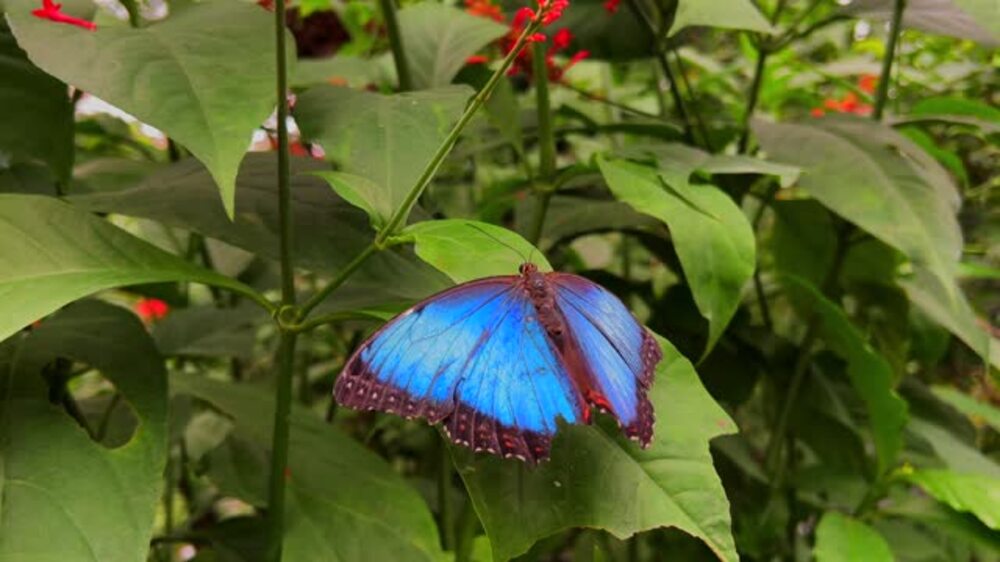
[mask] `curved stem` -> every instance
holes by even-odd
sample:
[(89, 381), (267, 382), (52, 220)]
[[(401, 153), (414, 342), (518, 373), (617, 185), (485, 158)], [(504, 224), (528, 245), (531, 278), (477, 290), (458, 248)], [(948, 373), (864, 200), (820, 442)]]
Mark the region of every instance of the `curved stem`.
[(906, 0), (894, 0), (893, 14), (890, 24), (888, 40), (884, 55), (881, 73), (875, 100), (872, 118), (878, 122), (882, 119), (888, 96), (889, 86), (897, 45), (901, 31), (902, 19), (906, 4)]
[(413, 89), (413, 84), (408, 63), (405, 56), (405, 52), (396, 14), (396, 6), (393, 0), (379, 0), (379, 5), (386, 23), (386, 29), (390, 44), (395, 68), (397, 72), (399, 91), (409, 91)]
[(321, 289), (312, 295), (300, 308), (300, 316), (305, 319), (316, 306), (320, 304), (332, 293), (338, 288), (371, 256), (380, 249), (374, 243), (369, 245), (341, 270), (334, 279)]
[[(278, 375), (276, 379), (276, 401), (273, 424), (268, 503), (268, 559), (274, 562), (280, 562), (282, 555), (282, 543), (284, 532), (285, 492), (289, 439), (289, 415), (291, 406), (293, 365), (297, 333), (282, 329), (276, 360)], [(278, 193), (282, 308), (294, 308), (296, 299), (292, 261), (292, 227), (287, 120), (288, 115), (285, 34), (286, 6), (285, 0), (275, 0), (275, 37), (277, 73), (276, 81), (277, 91)]]
[(535, 184), (537, 201), (530, 241), (537, 246), (544, 228), (544, 223), (552, 193), (549, 185), (556, 171), (556, 150), (549, 90), (548, 71), (545, 59), (546, 55), (546, 47), (545, 43), (537, 42), (533, 48), (533, 71), (535, 83), (540, 161), (538, 174), (540, 182)]
[(414, 205), (431, 181), (448, 154), (454, 146), (463, 130), (490, 96), (498, 83), (526, 44), (529, 36), (533, 35), (541, 23), (537, 21), (532, 21), (522, 32), (500, 66), (493, 74), (487, 83), (477, 94), (453, 127), (405, 198), (376, 238), (375, 245), (382, 246), (392, 237), (405, 221)]

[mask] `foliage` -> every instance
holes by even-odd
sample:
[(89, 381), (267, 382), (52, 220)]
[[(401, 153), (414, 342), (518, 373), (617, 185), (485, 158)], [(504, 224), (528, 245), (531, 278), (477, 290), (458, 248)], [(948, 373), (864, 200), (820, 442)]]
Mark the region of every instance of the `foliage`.
[[(124, 2), (5, 0), (0, 31), (0, 560), (399, 561), (687, 560), (950, 561), (1000, 560), (1000, 304), (998, 59), (1000, 12), (983, 0), (760, 0), (553, 0), (536, 4), (493, 2), (366, 1)], [(657, 419), (652, 447), (640, 450), (602, 413), (588, 426), (563, 426), (553, 441), (551, 460), (538, 467), (469, 452), (422, 422), (339, 408), (330, 397), (336, 374), (364, 338), (401, 310), (449, 286), (491, 275), (514, 275), (523, 261), (588, 277), (616, 293), (659, 338), (664, 356), (649, 392)]]

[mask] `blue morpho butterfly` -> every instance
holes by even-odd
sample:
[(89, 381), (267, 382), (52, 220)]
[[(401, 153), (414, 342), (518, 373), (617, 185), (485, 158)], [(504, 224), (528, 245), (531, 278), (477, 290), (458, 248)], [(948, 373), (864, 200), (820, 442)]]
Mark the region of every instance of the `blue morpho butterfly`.
[(338, 403), (359, 410), (379, 410), (408, 418), (423, 417), (430, 423), (441, 423), (452, 440), (475, 451), (484, 451), (533, 463), (547, 459), (559, 417), (569, 423), (590, 423), (592, 406), (614, 415), (627, 436), (648, 447), (653, 435), (654, 412), (646, 395), (662, 353), (657, 343), (613, 293), (579, 276), (562, 273), (543, 273), (531, 262), (520, 265), (519, 275), (489, 277), (468, 282), (436, 294), (397, 316), (363, 343), (346, 364), (334, 387)]

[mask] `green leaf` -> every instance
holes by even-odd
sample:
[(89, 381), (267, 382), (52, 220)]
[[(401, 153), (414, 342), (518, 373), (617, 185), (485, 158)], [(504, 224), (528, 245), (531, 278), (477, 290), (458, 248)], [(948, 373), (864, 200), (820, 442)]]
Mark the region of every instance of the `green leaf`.
[(341, 171), (362, 176), (386, 191), (381, 200), (388, 201), (391, 210), (399, 207), (465, 107), (472, 90), (464, 86), (388, 96), (379, 94), (329, 86), (320, 86), (309, 90), (298, 97), (294, 113), (304, 137), (321, 145), (329, 159), (337, 163)]
[(568, 52), (572, 53), (581, 50), (586, 50), (591, 58), (618, 61), (647, 58), (653, 55), (654, 40), (646, 27), (626, 5), (621, 5), (617, 11), (610, 13), (605, 7), (605, 0), (573, 0), (561, 18), (552, 24), (548, 30), (554, 34), (563, 28), (571, 30), (573, 39)]
[[(995, 0), (908, 0), (904, 14), (903, 23), (905, 27), (949, 36), (964, 40), (972, 40), (987, 46), (1000, 46), (1000, 9)], [(893, 0), (857, 0), (844, 9), (851, 15), (887, 21), (893, 16)]]
[(121, 26), (100, 26), (95, 32), (68, 25), (59, 25), (30, 15), (35, 3), (29, 0), (8, 0), (8, 17), (17, 39), (33, 62), (46, 72), (129, 113), (141, 121), (157, 128), (185, 147), (208, 167), (218, 187), (228, 215), (233, 216), (236, 174), (253, 132), (274, 110), (276, 98), (274, 80), (276, 65), (273, 36), (273, 23), (269, 13), (252, 4), (236, 2), (204, 2), (175, 9), (167, 20), (138, 29)]
[(942, 279), (951, 280), (962, 248), (962, 238), (956, 215), (959, 202), (958, 195), (947, 174), (935, 161), (910, 141), (887, 126), (864, 119), (830, 118), (813, 120), (807, 123), (754, 123), (754, 130), (764, 149), (771, 158), (801, 166), (803, 170), (798, 185), (834, 212), (904, 253), (917, 264), (927, 268)]
[(224, 287), (254, 299), (262, 299), (254, 290), (238, 281), (199, 267), (165, 252), (90, 214), (53, 198), (27, 195), (0, 194), (0, 340), (7, 338), (21, 328), (68, 303), (101, 290), (118, 286), (169, 281), (191, 281)]
[(302, 59), (297, 62), (290, 78), (291, 87), (301, 89), (323, 84), (344, 84), (354, 87), (362, 87), (377, 80), (379, 75), (375, 61), (354, 56), (338, 54), (334, 56), (318, 59)]
[[(385, 462), (311, 412), (294, 407), (291, 417), (291, 426), (284, 556), (289, 560), (308, 562), (389, 560), (396, 561), (439, 561), (443, 556), (438, 545), (438, 534), (429, 510), (420, 495)], [(270, 443), (273, 405), (272, 394), (246, 385), (229, 384), (193, 376), (174, 376), (171, 380), (174, 390), (207, 401), (235, 420), (238, 429), (253, 443)], [(254, 458), (245, 451), (239, 458)], [(235, 466), (235, 470), (246, 470), (247, 466)]]
[(65, 184), (69, 179), (74, 156), (73, 135), (73, 109), (66, 85), (46, 74), (31, 63), (22, 49), (18, 46), (5, 22), (0, 20), (0, 73), (4, 78), (0, 87), (0, 121), (3, 125), (0, 129), (0, 154), (17, 159), (38, 159), (47, 163), (53, 171)]
[(450, 277), (457, 284), (488, 276), (501, 275), (517, 275), (519, 266), (528, 261), (536, 264), (541, 271), (551, 271), (552, 267), (541, 252), (516, 233), (501, 227), (482, 222), (456, 219), (417, 222), (404, 229), (402, 235), (414, 237), (416, 255)]
[(831, 511), (824, 514), (816, 531), (816, 542), (814, 553), (817, 562), (892, 562), (894, 558), (891, 550), (883, 537), (876, 531), (864, 523), (840, 513)]
[(976, 474), (964, 474), (948, 470), (938, 470), (924, 469), (905, 474), (906, 479), (919, 486), (927, 493), (956, 510), (972, 513), (991, 529), (1000, 530), (1000, 478)]
[(925, 462), (920, 464), (925, 468), (935, 468), (946, 467), (956, 472), (967, 474), (975, 474), (994, 479), (1000, 479), (1000, 465), (985, 455), (969, 441), (962, 439), (955, 434), (936, 423), (919, 418), (912, 418), (908, 425), (909, 429), (929, 444), (940, 461), (941, 465), (931, 465)]
[(851, 322), (844, 310), (828, 300), (813, 286), (801, 279), (785, 274), (781, 280), (816, 316), (823, 340), (833, 351), (847, 362), (847, 373), (855, 389), (864, 402), (870, 422), (878, 460), (878, 474), (884, 474), (893, 467), (903, 444), (902, 431), (907, 422), (907, 404), (894, 389), (894, 377), (889, 363), (867, 342), (862, 334)]
[(174, 310), (153, 325), (152, 334), (159, 350), (165, 356), (175, 356), (238, 357), (252, 360), (257, 328), (268, 320), (266, 313), (258, 307), (244, 306), (239, 308), (196, 307)]
[[(114, 193), (72, 197), (75, 204), (97, 212), (110, 212), (152, 219), (167, 225), (191, 230), (273, 260), (279, 259), (279, 220), (277, 208), (276, 155), (250, 153), (244, 161), (237, 179), (236, 219), (230, 221), (214, 192), (214, 185), (206, 169), (193, 158), (182, 161), (153, 174), (137, 187)], [(327, 169), (327, 165), (312, 159), (291, 158), (291, 168), (293, 260), (297, 265), (324, 273), (336, 273), (371, 243), (373, 236), (369, 222), (363, 212), (339, 198), (325, 182), (310, 173)], [(447, 279), (411, 254), (384, 250), (369, 259), (342, 291), (353, 292), (349, 300), (338, 290), (338, 298), (332, 299), (339, 308), (417, 300), (448, 286)]]
[(624, 439), (612, 422), (610, 429), (575, 425), (561, 428), (553, 441), (552, 459), (537, 468), (528, 468), (521, 462), (478, 456), (453, 447), (455, 460), (493, 549), (494, 560), (502, 562), (525, 552), (538, 540), (574, 526), (603, 529), (620, 538), (660, 527), (675, 527), (702, 540), (721, 561), (734, 562), (738, 559), (730, 528), (729, 505), (718, 476), (714, 472), (708, 443), (712, 438), (735, 430), (733, 422), (705, 391), (691, 363), (664, 340), (659, 340), (664, 356), (649, 394), (658, 416), (653, 445), (647, 451)]
[(990, 335), (978, 322), (976, 315), (962, 292), (953, 287), (953, 283), (946, 285), (938, 278), (924, 268), (916, 267), (912, 274), (899, 280), (900, 285), (904, 288), (910, 300), (914, 304), (930, 318), (945, 328), (960, 339), (974, 351), (995, 367), (1000, 368), (1000, 341)]
[(1000, 432), (1000, 409), (986, 402), (979, 401), (972, 397), (951, 387), (943, 386), (936, 386), (931, 389), (937, 397), (946, 402), (970, 418), (977, 419), (992, 427), (995, 431)]
[(323, 171), (312, 174), (327, 181), (333, 190), (342, 198), (349, 203), (365, 211), (368, 215), (374, 229), (379, 230), (387, 223), (393, 212), (393, 208), (389, 200), (387, 191), (380, 186), (364, 177), (340, 172)]
[(661, 164), (661, 170), (626, 161), (600, 158), (598, 164), (610, 189), (616, 198), (630, 205), (637, 211), (654, 217), (667, 223), (686, 278), (700, 312), (709, 322), (709, 335), (705, 355), (713, 347), (738, 307), (743, 287), (755, 269), (756, 251), (753, 231), (739, 207), (719, 189), (710, 185), (692, 185), (687, 182), (692, 169)]
[(689, 26), (705, 26), (755, 31), (763, 33), (771, 33), (775, 30), (750, 0), (679, 0), (678, 6), (670, 33), (674, 34)]
[[(0, 560), (70, 560), (110, 562), (144, 562), (147, 558), (156, 508), (159, 499), (167, 447), (167, 408), (166, 375), (161, 359), (141, 323), (131, 312), (98, 301), (85, 301), (71, 305), (45, 321), (21, 342), (11, 369), (3, 369), (0, 379), (5, 392), (1, 399), (0, 438), (4, 444), (0, 475), (3, 502), (0, 522)], [(71, 418), (50, 403), (40, 375), (44, 366), (61, 357), (85, 363), (101, 371), (115, 385), (138, 419), (139, 426), (126, 445), (110, 450), (91, 440)]]
[(420, 90), (447, 86), (465, 63), (466, 59), (493, 41), (509, 33), (509, 28), (487, 18), (470, 15), (452, 5), (433, 3), (418, 3), (406, 7), (398, 12), (400, 32), (413, 82), (413, 89)]
[(777, 270), (805, 279), (817, 287), (823, 284), (833, 264), (837, 243), (837, 237), (831, 214), (821, 205), (814, 200), (773, 201), (772, 206), (776, 216), (771, 247), (774, 255), (775, 266)]

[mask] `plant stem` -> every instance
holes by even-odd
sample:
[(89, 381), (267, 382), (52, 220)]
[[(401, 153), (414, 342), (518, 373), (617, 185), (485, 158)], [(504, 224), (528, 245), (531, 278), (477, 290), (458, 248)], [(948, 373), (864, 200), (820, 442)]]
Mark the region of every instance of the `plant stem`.
[[(747, 103), (743, 118), (742, 131), (738, 146), (738, 152), (743, 155), (748, 151), (751, 133), (750, 123), (759, 101), (760, 90), (763, 84), (763, 80), (766, 69), (767, 59), (772, 50), (761, 46), (758, 40), (756, 47), (758, 55)], [(772, 26), (776, 25), (782, 13), (786, 6), (787, 0), (779, 0), (769, 20)]]
[[(704, 148), (710, 152), (714, 152), (714, 148), (703, 118), (700, 112), (695, 107), (690, 110), (702, 139)], [(687, 77), (683, 61), (677, 49), (672, 49), (677, 66), (678, 72), (684, 85), (688, 95), (688, 99), (693, 103), (697, 103), (693, 87)]]
[(779, 489), (784, 475), (781, 467), (785, 465), (780, 461), (791, 412), (796, 402), (805, 374), (808, 370), (813, 345), (816, 339), (818, 323), (813, 319), (807, 327), (807, 331), (802, 341), (787, 393), (774, 430), (768, 444), (765, 457), (765, 467), (768, 473), (773, 475), (771, 483), (772, 489)]
[(396, 14), (396, 6), (393, 0), (379, 0), (379, 5), (386, 25), (386, 29), (390, 44), (395, 68), (397, 73), (399, 90), (403, 92), (413, 90), (413, 84), (408, 63), (405, 56), (405, 52)]
[(633, 115), (649, 119), (660, 119), (660, 116), (640, 109), (634, 108), (622, 103), (614, 101), (609, 98), (593, 92), (588, 91), (573, 84), (560, 82), (560, 86), (568, 89), (578, 94), (583, 98), (603, 104)]
[(881, 121), (887, 100), (893, 64), (895, 57), (897, 44), (901, 33), (902, 19), (906, 4), (906, 0), (894, 0), (893, 11), (886, 48), (884, 55), (881, 73), (875, 100), (872, 118), (877, 121)]
[(280, 562), (282, 557), (282, 543), (284, 531), (284, 519), (290, 424), (290, 413), (292, 398), (293, 362), (297, 337), (297, 333), (284, 331), (281, 335), (276, 360), (278, 364), (278, 377), (276, 383), (276, 401), (272, 439), (272, 458), (269, 485), (268, 518), (268, 561)]
[(753, 78), (747, 100), (747, 104), (744, 113), (742, 125), (742, 132), (738, 146), (738, 152), (743, 155), (748, 151), (751, 133), (751, 129), (750, 124), (758, 102), (760, 90), (762, 86), (768, 55), (768, 51), (759, 48), (757, 52), (758, 55), (754, 71)]
[(493, 74), (485, 85), (476, 95), (453, 127), (405, 198), (376, 238), (375, 245), (381, 247), (394, 235), (407, 218), (413, 206), (429, 184), (468, 123), (489, 97), (499, 82), (527, 42), (528, 37), (536, 32), (541, 22), (533, 20), (522, 32), (500, 66)]
[(300, 316), (305, 319), (314, 308), (323, 302), (323, 300), (343, 284), (368, 258), (380, 249), (374, 243), (369, 245), (341, 270), (334, 279), (321, 289), (312, 295), (300, 308)]
[(546, 52), (546, 45), (540, 41), (533, 45), (533, 71), (535, 83), (540, 161), (538, 174), (539, 182), (535, 183), (536, 199), (536, 206), (533, 226), (530, 241), (537, 246), (542, 234), (545, 219), (552, 194), (550, 184), (556, 170), (556, 151), (550, 100), (548, 71), (545, 60)]
[(453, 551), (456, 546), (456, 531), (453, 508), (451, 479), (452, 475), (452, 462), (448, 446), (448, 439), (442, 435), (440, 439), (440, 460), (438, 486), (438, 492), (440, 508), (440, 520), (442, 544), (445, 551)]
[(280, 339), (276, 360), (278, 371), (276, 379), (276, 401), (273, 424), (271, 469), (270, 473), (268, 503), (268, 559), (274, 562), (280, 562), (282, 555), (282, 543), (284, 532), (285, 490), (289, 440), (289, 415), (291, 406), (294, 353), (298, 334), (282, 328), (283, 314), (290, 309), (295, 316), (295, 304), (296, 300), (292, 259), (292, 226), (287, 119), (288, 114), (285, 40), (286, 0), (275, 0), (275, 31), (277, 74), (276, 80), (277, 90), (278, 192), (282, 307), (277, 311)]
[(639, 4), (640, 0), (629, 0), (628, 5), (638, 19), (643, 22), (654, 43), (655, 56), (668, 83), (677, 116), (682, 123), (685, 139), (691, 144), (696, 144), (693, 127), (688, 111), (671, 67), (663, 49), (660, 45), (660, 31), (651, 18)]

